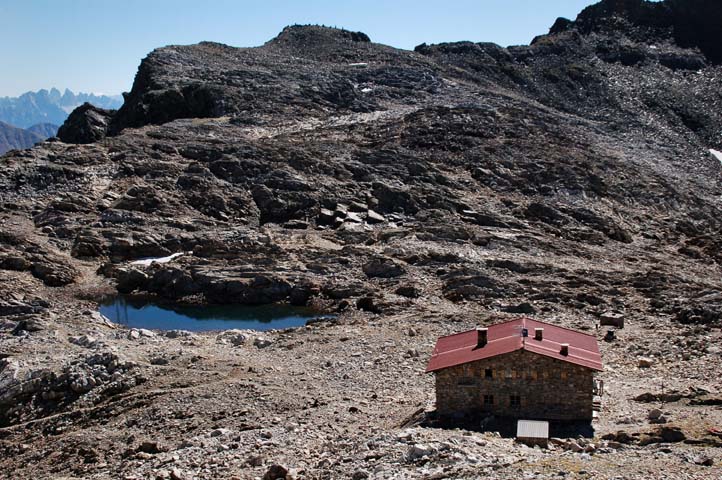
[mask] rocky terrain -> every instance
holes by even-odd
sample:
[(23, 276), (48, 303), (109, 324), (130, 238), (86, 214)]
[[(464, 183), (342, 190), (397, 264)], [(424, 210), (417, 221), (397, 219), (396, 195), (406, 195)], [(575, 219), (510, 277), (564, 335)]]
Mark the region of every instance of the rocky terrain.
[[(722, 474), (722, 382), (719, 377), (722, 328), (722, 162), (709, 150), (722, 151), (722, 71), (718, 49), (722, 17), (715, 1), (604, 1), (583, 11), (575, 21), (561, 19), (528, 46), (508, 47), (466, 42), (419, 46), (412, 52), (372, 43), (366, 34), (315, 26), (290, 26), (260, 48), (236, 48), (212, 43), (158, 48), (144, 59), (124, 104), (117, 112), (86, 105), (74, 111), (54, 139), (0, 159), (0, 478), (196, 479), (209, 478), (514, 478), (719, 478)], [(528, 448), (493, 432), (440, 428), (434, 421), (433, 377), (422, 373), (437, 337), (522, 314), (599, 335), (605, 391), (593, 438), (559, 438), (546, 450)], [(308, 305), (337, 317), (282, 331), (166, 332), (123, 328), (96, 313), (99, 299), (119, 292), (175, 302)], [(133, 259), (191, 252), (165, 264), (131, 265)], [(624, 317), (623, 330), (598, 325)]]

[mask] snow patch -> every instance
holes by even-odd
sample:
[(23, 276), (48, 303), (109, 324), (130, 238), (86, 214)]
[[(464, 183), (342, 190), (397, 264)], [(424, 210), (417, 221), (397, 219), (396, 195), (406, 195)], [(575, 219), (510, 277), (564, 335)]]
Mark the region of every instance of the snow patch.
[(722, 152), (719, 151), (714, 149), (709, 149), (709, 152), (714, 156), (722, 163)]
[(131, 265), (149, 266), (153, 263), (161, 263), (159, 264), (167, 263), (178, 257), (186, 254), (191, 252), (180, 252), (164, 257), (146, 258), (138, 260), (131, 262)]

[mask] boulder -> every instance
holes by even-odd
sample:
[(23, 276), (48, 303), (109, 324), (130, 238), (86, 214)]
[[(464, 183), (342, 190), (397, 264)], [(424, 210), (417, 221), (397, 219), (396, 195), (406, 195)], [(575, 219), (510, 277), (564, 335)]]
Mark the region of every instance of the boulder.
[(374, 182), (372, 186), (373, 190), (373, 195), (378, 203), (377, 209), (382, 212), (389, 213), (397, 211), (412, 215), (420, 210), (418, 203), (412, 196), (409, 190), (404, 187), (396, 187), (380, 182)]
[(699, 455), (695, 457), (694, 456), (693, 461), (696, 465), (705, 466), (709, 467), (714, 465), (714, 459), (706, 455)]
[(149, 282), (150, 277), (144, 272), (136, 268), (122, 268), (117, 270), (116, 283), (117, 281), (116, 289), (123, 294), (127, 294), (132, 292), (137, 289), (144, 290)]
[(256, 337), (254, 340), (253, 345), (260, 349), (266, 348), (272, 345), (273, 341), (267, 338), (263, 337)]
[(402, 266), (390, 259), (384, 258), (377, 258), (371, 260), (363, 265), (362, 270), (368, 277), (373, 278), (377, 277), (380, 278), (390, 278), (397, 277), (404, 274), (405, 270)]
[(335, 218), (335, 216), (333, 211), (325, 208), (321, 208), (317, 217), (317, 225), (333, 225)]
[(175, 329), (177, 330), (169, 330), (165, 332), (165, 337), (168, 338), (172, 339), (181, 338), (188, 338), (193, 336), (192, 332), (184, 330), (179, 330)]
[(412, 285), (403, 285), (398, 287), (395, 291), (396, 294), (404, 297), (411, 298), (418, 298), (421, 292), (418, 288)]
[(103, 238), (95, 232), (89, 229), (83, 229), (75, 238), (71, 253), (73, 257), (80, 258), (96, 258), (102, 256), (105, 251), (105, 242)]
[(68, 338), (69, 342), (86, 348), (94, 348), (99, 345), (99, 341), (94, 337), (87, 335), (80, 336), (73, 336)]
[(142, 442), (137, 449), (138, 452), (142, 452), (150, 454), (157, 454), (162, 452), (167, 451), (167, 447), (164, 446), (159, 443), (160, 442), (147, 440)]
[(380, 307), (372, 296), (366, 296), (357, 300), (356, 307), (360, 310), (378, 314), (382, 311)]
[(179, 298), (187, 295), (191, 295), (199, 292), (200, 288), (191, 275), (183, 270), (175, 267), (164, 267), (157, 270), (148, 282), (146, 289), (150, 292), (159, 294), (168, 298)]
[(664, 426), (659, 430), (659, 434), (664, 442), (672, 443), (676, 443), (684, 441), (687, 437), (681, 429), (680, 427), (670, 426)]
[(367, 223), (372, 224), (376, 224), (385, 222), (386, 220), (384, 216), (378, 213), (373, 210), (368, 210), (366, 213), (365, 219)]
[(407, 461), (412, 462), (420, 459), (424, 457), (428, 457), (434, 454), (437, 451), (432, 446), (425, 444), (418, 443), (410, 445), (407, 449), (406, 456)]
[(635, 439), (632, 435), (627, 432), (623, 430), (620, 430), (616, 432), (604, 435), (602, 438), (604, 440), (617, 442), (621, 444), (627, 444), (634, 443)]
[(172, 480), (188, 480), (189, 477), (185, 475), (185, 473), (181, 470), (177, 468), (173, 468), (169, 473), (169, 478)]
[(363, 223), (363, 219), (359, 216), (359, 214), (352, 212), (348, 212), (345, 218), (346, 221), (354, 223)]
[(23, 336), (29, 333), (38, 332), (43, 330), (47, 327), (44, 322), (37, 318), (29, 318), (20, 320), (13, 330), (11, 334), (18, 336)]
[(641, 368), (650, 368), (654, 365), (655, 361), (651, 358), (647, 357), (641, 357), (639, 358), (638, 359), (638, 367)]
[(293, 477), (290, 475), (288, 469), (278, 464), (275, 464), (270, 466), (262, 478), (264, 480), (292, 480)]
[(107, 110), (96, 107), (89, 103), (85, 103), (72, 111), (65, 122), (59, 129), (56, 136), (65, 143), (82, 144), (94, 143), (104, 138), (107, 134), (110, 121), (115, 112), (114, 110)]
[(230, 343), (231, 345), (238, 346), (244, 345), (248, 340), (248, 336), (243, 332), (239, 330), (228, 330), (223, 332), (216, 337), (216, 340), (221, 343)]
[(70, 265), (66, 264), (63, 260), (46, 257), (40, 257), (32, 263), (30, 270), (33, 276), (43, 281), (47, 286), (56, 287), (64, 286), (73, 282), (78, 275), (78, 271)]
[(295, 306), (305, 306), (311, 297), (318, 295), (321, 291), (320, 286), (311, 280), (301, 280), (294, 285), (289, 296), (289, 302)]

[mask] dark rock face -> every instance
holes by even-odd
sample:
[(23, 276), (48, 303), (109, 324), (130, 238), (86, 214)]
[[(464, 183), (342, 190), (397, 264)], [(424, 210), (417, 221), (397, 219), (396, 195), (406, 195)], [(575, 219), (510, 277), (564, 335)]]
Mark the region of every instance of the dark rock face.
[(645, 40), (673, 38), (677, 45), (684, 48), (697, 48), (712, 62), (718, 64), (722, 62), (722, 50), (719, 39), (722, 34), (722, 24), (718, 21), (722, 16), (722, 4), (714, 0), (667, 0), (660, 2), (652, 2), (644, 0), (604, 0), (583, 10), (574, 22), (564, 19), (558, 19), (549, 32), (553, 34), (575, 29), (585, 34), (594, 32), (616, 35), (620, 32), (638, 40)]
[(60, 140), (66, 143), (83, 144), (94, 143), (104, 138), (107, 132), (110, 120), (115, 111), (113, 110), (106, 110), (98, 108), (89, 103), (85, 103), (73, 111), (65, 122), (58, 130), (57, 135)]
[[(280, 35), (262, 47), (254, 49), (237, 49), (225, 45), (207, 42), (191, 46), (173, 46), (156, 50), (142, 61), (132, 89), (111, 125), (111, 133), (116, 134), (124, 128), (163, 123), (179, 118), (217, 117), (234, 114), (240, 123), (256, 123), (265, 115), (286, 114), (292, 116), (302, 114), (317, 116), (329, 111), (368, 112), (379, 108), (376, 98), (413, 96), (412, 89), (431, 91), (442, 85), (433, 70), (404, 67), (392, 67), (394, 58), (400, 59), (400, 51), (372, 44), (364, 33), (311, 26), (287, 27)], [(204, 58), (204, 69), (185, 68), (195, 63), (200, 56)], [(374, 84), (374, 97), (364, 94), (364, 85)], [(382, 60), (385, 65), (380, 67), (368, 67), (375, 60)]]

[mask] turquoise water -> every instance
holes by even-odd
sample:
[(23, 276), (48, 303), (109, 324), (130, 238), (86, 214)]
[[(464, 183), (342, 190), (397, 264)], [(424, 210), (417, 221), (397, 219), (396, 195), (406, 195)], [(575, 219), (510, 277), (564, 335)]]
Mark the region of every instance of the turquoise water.
[(203, 306), (158, 304), (140, 299), (130, 299), (120, 296), (100, 304), (99, 311), (112, 321), (129, 327), (164, 330), (178, 330), (201, 331), (235, 329), (249, 329), (260, 330), (279, 329), (302, 326), (311, 318), (327, 317), (307, 308), (280, 304), (256, 306), (230, 305), (209, 305)]

